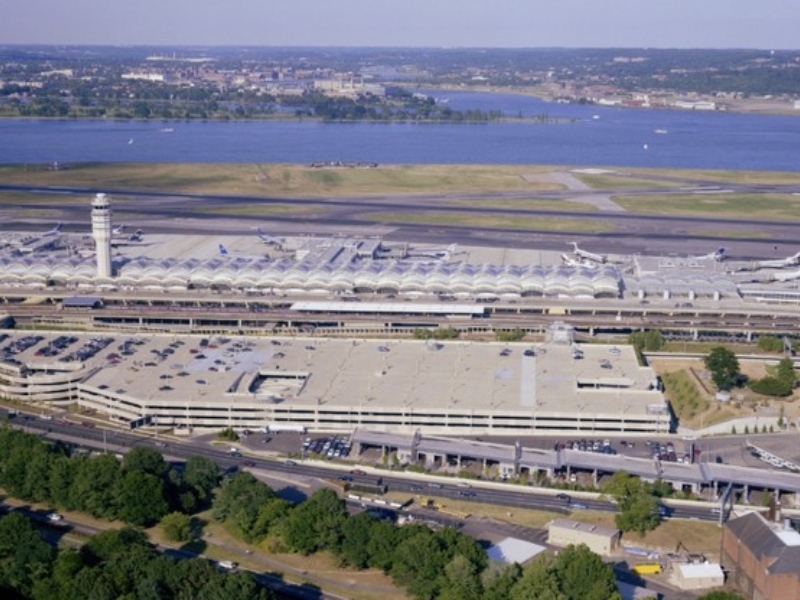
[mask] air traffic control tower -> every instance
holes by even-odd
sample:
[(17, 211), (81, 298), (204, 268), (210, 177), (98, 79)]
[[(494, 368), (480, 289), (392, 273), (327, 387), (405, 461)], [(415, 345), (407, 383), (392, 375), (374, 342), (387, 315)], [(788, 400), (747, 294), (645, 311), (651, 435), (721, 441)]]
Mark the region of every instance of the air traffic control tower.
[(112, 212), (110, 206), (110, 201), (104, 193), (97, 193), (92, 202), (92, 235), (95, 242), (96, 252), (97, 278), (109, 278), (113, 276), (112, 267), (111, 240), (112, 238)]

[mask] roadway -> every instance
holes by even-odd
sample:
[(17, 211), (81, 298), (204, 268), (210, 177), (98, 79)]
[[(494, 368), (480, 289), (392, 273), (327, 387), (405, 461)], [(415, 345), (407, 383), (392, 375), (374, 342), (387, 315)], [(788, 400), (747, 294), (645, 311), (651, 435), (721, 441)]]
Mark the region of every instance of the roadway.
[[(104, 308), (90, 311), (83, 309), (63, 309), (57, 304), (34, 304), (10, 303), (3, 306), (4, 311), (22, 324), (39, 322), (43, 318), (63, 320), (76, 317), (105, 326), (120, 325), (167, 328), (172, 324), (195, 329), (229, 327), (240, 330), (269, 326), (288, 327), (306, 325), (331, 329), (363, 326), (373, 327), (375, 323), (390, 323), (396, 328), (425, 325), (436, 326), (442, 323), (442, 318), (432, 315), (378, 315), (369, 312), (357, 313), (304, 312), (289, 310), (283, 305), (272, 307), (255, 298), (223, 299), (217, 296), (205, 299), (195, 298), (189, 306), (161, 296), (151, 304), (134, 304), (129, 297), (126, 305), (118, 304), (116, 293), (111, 292), (103, 295), (108, 302)], [(746, 332), (794, 336), (797, 328), (796, 307), (748, 305), (725, 309), (718, 306), (698, 306), (691, 309), (676, 309), (670, 306), (628, 304), (605, 306), (599, 303), (593, 308), (569, 307), (550, 315), (548, 306), (553, 303), (493, 305), (485, 317), (476, 319), (448, 320), (447, 324), (457, 328), (475, 328), (500, 329), (515, 328), (544, 330), (555, 321), (566, 320), (579, 331), (623, 331), (656, 329), (666, 333), (681, 333), (688, 338), (696, 333), (702, 338), (704, 333), (737, 337)], [(197, 306), (205, 302), (216, 306)]]
[[(380, 476), (390, 492), (408, 493), (409, 497), (417, 494), (518, 508), (525, 508), (563, 512), (578, 509), (567, 501), (556, 496), (557, 490), (539, 490), (532, 488), (498, 484), (484, 486), (479, 482), (470, 482), (469, 492), (475, 495), (464, 496), (465, 487), (457, 485), (463, 480), (419, 478), (407, 473), (393, 475), (391, 471), (375, 471), (365, 475), (351, 473), (339, 466), (262, 457), (255, 454), (239, 457), (231, 457), (228, 446), (218, 449), (209, 445), (207, 441), (190, 439), (180, 441), (159, 439), (155, 436), (109, 430), (71, 421), (45, 420), (28, 413), (20, 414), (11, 421), (13, 425), (32, 432), (39, 432), (43, 437), (115, 453), (125, 453), (129, 448), (139, 446), (150, 447), (163, 453), (170, 460), (185, 460), (193, 456), (201, 456), (214, 461), (224, 470), (242, 468), (245, 460), (249, 469), (277, 474), (283, 480), (294, 477), (306, 479), (311, 478), (335, 482), (346, 473), (354, 482), (373, 483)], [(719, 520), (711, 505), (702, 507), (670, 505), (670, 516), (676, 518), (693, 518), (709, 521)], [(581, 503), (579, 509), (614, 512), (618, 509), (613, 502), (570, 493), (576, 497), (571, 500)], [(413, 491), (410, 486), (420, 486)], [(5, 411), (0, 411), (1, 418)]]

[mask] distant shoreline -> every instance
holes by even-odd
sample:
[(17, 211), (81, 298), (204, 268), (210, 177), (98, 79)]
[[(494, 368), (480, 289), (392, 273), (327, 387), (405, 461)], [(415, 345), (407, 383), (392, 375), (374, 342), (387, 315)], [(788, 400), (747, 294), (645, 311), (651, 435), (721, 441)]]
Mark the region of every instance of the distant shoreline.
[[(719, 104), (725, 108), (714, 111), (694, 111), (700, 113), (728, 112), (732, 113), (789, 116), (800, 116), (800, 109), (796, 109), (789, 103), (775, 100), (759, 98), (731, 100), (727, 99), (721, 100), (717, 98), (698, 96), (693, 101), (711, 101)], [(468, 87), (452, 86), (430, 86), (430, 89), (438, 89), (443, 91), (485, 93), (492, 94), (508, 94), (529, 97), (550, 103), (555, 103), (557, 98), (545, 91), (534, 88), (517, 88), (513, 87), (501, 88), (490, 86), (472, 86)], [(692, 110), (669, 106), (644, 107), (630, 106), (613, 106), (616, 108), (630, 110), (672, 110), (680, 112), (693, 112)], [(676, 95), (668, 97), (669, 101), (679, 100), (686, 97)], [(585, 103), (584, 106), (596, 106), (600, 108), (610, 108), (596, 103)], [(580, 104), (577, 102), (566, 102), (566, 104)]]

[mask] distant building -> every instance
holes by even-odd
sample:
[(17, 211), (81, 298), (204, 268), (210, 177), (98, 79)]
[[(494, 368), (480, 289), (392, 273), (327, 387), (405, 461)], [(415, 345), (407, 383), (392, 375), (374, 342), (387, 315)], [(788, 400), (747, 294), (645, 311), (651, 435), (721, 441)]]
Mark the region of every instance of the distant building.
[(165, 77), (163, 74), (148, 72), (130, 72), (128, 73), (123, 73), (121, 77), (127, 80), (140, 80), (154, 82), (161, 82), (165, 81)]
[(721, 559), (722, 565), (729, 574), (729, 580), (747, 599), (758, 600), (800, 600), (800, 534), (787, 525), (771, 523), (758, 513), (754, 512), (730, 521), (723, 527)]
[(359, 96), (369, 95), (383, 97), (385, 94), (385, 88), (377, 84), (365, 83), (361, 80), (351, 79), (327, 79), (314, 81), (314, 90), (329, 96), (340, 97), (355, 98)]
[(674, 102), (673, 106), (676, 108), (691, 110), (713, 111), (719, 109), (716, 103), (712, 101), (708, 101), (704, 100), (700, 101), (689, 101), (679, 100)]

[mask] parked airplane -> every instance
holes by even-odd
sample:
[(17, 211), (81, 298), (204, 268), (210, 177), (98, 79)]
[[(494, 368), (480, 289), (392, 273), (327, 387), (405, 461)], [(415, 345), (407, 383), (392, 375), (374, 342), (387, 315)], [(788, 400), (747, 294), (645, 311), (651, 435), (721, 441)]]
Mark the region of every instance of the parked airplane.
[(455, 243), (445, 248), (424, 249), (405, 252), (407, 257), (417, 257), (436, 258), (440, 259), (445, 258), (449, 258), (456, 253), (457, 247)]
[(596, 263), (587, 260), (583, 261), (577, 260), (565, 254), (561, 254), (561, 258), (565, 265), (572, 267), (579, 267), (594, 268), (597, 266)]
[(755, 264), (757, 268), (780, 268), (794, 266), (800, 264), (800, 252), (782, 259), (757, 261)]
[(587, 251), (580, 249), (576, 242), (571, 242), (574, 248), (573, 253), (581, 258), (594, 262), (605, 263), (607, 262), (607, 256)]
[(284, 241), (283, 239), (271, 236), (267, 234), (259, 227), (257, 230), (257, 234), (259, 238), (263, 243), (276, 246), (280, 249), (283, 245)]
[(784, 282), (800, 279), (800, 270), (794, 270), (796, 271), (785, 272), (781, 272), (775, 273), (771, 275), (771, 280), (775, 281)]
[(120, 225), (112, 229), (112, 235), (114, 235), (118, 236), (123, 234), (124, 230), (124, 224), (120, 224)]
[(711, 253), (704, 255), (692, 256), (691, 259), (698, 260), (703, 260), (712, 259), (717, 262), (725, 261), (726, 255), (726, 250), (724, 247), (720, 247), (715, 251)]
[(54, 236), (60, 233), (63, 225), (59, 222), (51, 229), (43, 233), (42, 236), (45, 237)]

